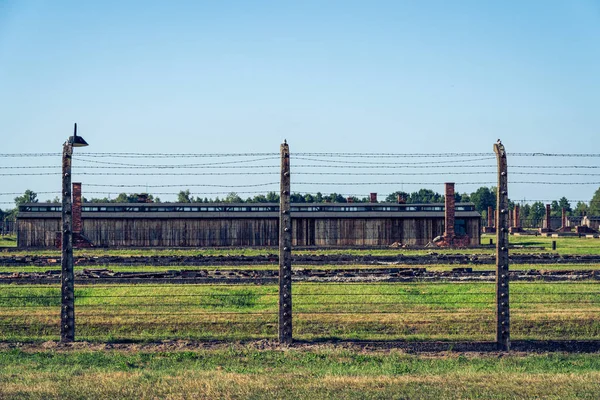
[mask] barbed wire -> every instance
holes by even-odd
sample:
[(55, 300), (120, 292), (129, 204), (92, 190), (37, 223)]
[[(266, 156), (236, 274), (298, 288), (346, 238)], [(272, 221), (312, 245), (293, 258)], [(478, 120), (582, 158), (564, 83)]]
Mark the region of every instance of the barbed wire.
[[(436, 157), (441, 158), (445, 157), (449, 158), (460, 157), (475, 157), (490, 156), (490, 153), (325, 153), (294, 152), (293, 154), (300, 156), (336, 157), (342, 158), (349, 157), (363, 158), (370, 157), (382, 158), (401, 157)], [(585, 157), (596, 158), (600, 157), (600, 154), (594, 153), (543, 153), (539, 152), (531, 153), (507, 153), (507, 156), (520, 157)]]
[(402, 162), (392, 163), (388, 162), (382, 163), (370, 162), (352, 161), (336, 160), (320, 159), (316, 158), (299, 156), (292, 153), (290, 156), (291, 160), (297, 159), (307, 161), (313, 161), (330, 163), (343, 164), (349, 164), (354, 165), (358, 164), (377, 165), (390, 165), (403, 166), (420, 165), (443, 164), (448, 164), (463, 163), (479, 161), (489, 160), (493, 160), (496, 158), (494, 156), (482, 157), (482, 158), (466, 160), (455, 160), (433, 161), (409, 162)]
[[(348, 175), (360, 174), (367, 175), (372, 173), (354, 173), (348, 172), (344, 173), (324, 172), (319, 173), (295, 172), (296, 168), (326, 169), (408, 169), (445, 169), (445, 172), (429, 173), (433, 175), (490, 174), (495, 174), (495, 171), (457, 172), (449, 169), (460, 169), (464, 168), (475, 169), (495, 169), (495, 165), (435, 165), (401, 166), (369, 165), (362, 166), (324, 165), (295, 165), (293, 174)], [(214, 165), (210, 166), (194, 165), (168, 165), (94, 166), (86, 165), (82, 166), (73, 166), (73, 170), (78, 174), (79, 170), (98, 169), (115, 170), (124, 169), (128, 170), (137, 169), (149, 170), (156, 169), (203, 169), (214, 170), (225, 169), (241, 169), (246, 168), (279, 170), (278, 165), (246, 165), (240, 166)], [(545, 166), (523, 165), (521, 166), (511, 166), (511, 169), (594, 169), (600, 168), (600, 166)], [(546, 173), (513, 171), (509, 174), (516, 175), (536, 175), (559, 176), (600, 176), (600, 174), (574, 172), (568, 173)], [(0, 170), (21, 170), (42, 169), (60, 170), (61, 166), (51, 166), (0, 166)], [(405, 172), (401, 173), (387, 173), (391, 175), (423, 175), (422, 173), (412, 172)], [(219, 175), (223, 173), (208, 172), (206, 173), (196, 173), (187, 175)], [(119, 175), (115, 173), (84, 173), (79, 174), (95, 175)], [(3, 173), (2, 176), (11, 176), (26, 175), (26, 173)], [(28, 175), (38, 175), (49, 174), (60, 175), (60, 171), (55, 173), (32, 173)], [(144, 175), (137, 173), (127, 175)], [(186, 175), (182, 172), (175, 175)], [(145, 175), (156, 175), (155, 173)], [(272, 175), (280, 172), (273, 172)]]
[[(373, 185), (371, 186), (380, 185), (443, 185), (447, 182), (291, 182), (295, 185), (328, 185), (332, 186), (341, 185)], [(525, 184), (548, 185), (600, 185), (600, 182), (559, 182), (537, 181), (512, 181), (508, 184)], [(457, 185), (496, 185), (498, 182), (490, 181), (476, 181), (472, 182), (453, 182)]]
[(97, 153), (92, 153), (80, 152), (78, 156), (105, 158), (211, 158), (244, 157), (279, 157), (280, 153), (259, 152), (257, 153), (105, 153), (101, 152)]
[[(182, 172), (164, 173), (160, 172), (142, 173), (136, 172), (122, 173), (110, 172), (106, 173), (88, 172), (80, 172), (75, 169), (74, 174), (78, 175), (99, 176), (234, 176), (257, 175), (279, 175), (280, 172), (214, 172), (207, 173), (203, 172), (196, 172), (192, 173)], [(61, 172), (52, 173), (0, 173), (0, 176), (41, 176), (62, 175)]]
[[(366, 152), (291, 152), (291, 155), (298, 156), (305, 156), (347, 158), (368, 158), (417, 157), (458, 158), (461, 157), (467, 158), (476, 157), (494, 157), (488, 152), (457, 152), (435, 153), (394, 153), (374, 152), (370, 153)], [(175, 157), (179, 158), (184, 157), (196, 158), (217, 157), (263, 157), (267, 156), (272, 157), (280, 156), (279, 152), (232, 153), (154, 153), (150, 152), (146, 153), (140, 152), (97, 152), (93, 153), (89, 152), (79, 152), (78, 156), (105, 158), (166, 158)], [(507, 155), (511, 157), (541, 157), (596, 158), (600, 157), (599, 153), (555, 153), (533, 152), (508, 152)], [(59, 152), (35, 152), (33, 153), (0, 153), (0, 158), (37, 157), (55, 157), (63, 155)]]
[[(219, 165), (228, 164), (251, 163), (261, 161), (279, 159), (279, 157), (263, 157), (259, 158), (248, 160), (221, 161), (217, 163), (203, 163), (191, 164), (183, 165), (196, 167), (205, 166), (215, 166)], [(150, 167), (154, 167), (158, 168), (163, 167), (169, 167), (172, 166), (167, 164), (151, 165), (147, 165), (124, 163), (119, 163), (103, 161), (91, 160), (74, 156), (73, 159), (90, 163), (109, 165), (127, 166)]]
[(151, 187), (155, 188), (174, 187), (226, 187), (230, 188), (245, 187), (261, 187), (273, 185), (279, 185), (281, 182), (269, 182), (265, 183), (250, 184), (238, 185), (229, 185), (207, 184), (170, 184), (166, 185), (162, 184), (158, 185), (138, 184), (102, 184), (86, 183), (86, 186), (99, 187)]

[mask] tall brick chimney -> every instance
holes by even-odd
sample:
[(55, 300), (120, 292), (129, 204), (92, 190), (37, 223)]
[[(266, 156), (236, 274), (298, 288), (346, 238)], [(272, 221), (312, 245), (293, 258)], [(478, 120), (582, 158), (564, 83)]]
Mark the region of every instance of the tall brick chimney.
[(377, 203), (377, 193), (370, 193), (370, 202), (373, 203)]
[(82, 196), (81, 183), (72, 182), (72, 198), (73, 196), (72, 206), (73, 234), (80, 234), (82, 231)]
[(551, 230), (551, 206), (550, 204), (546, 204), (545, 226), (546, 229)]
[(514, 208), (514, 222), (513, 226), (516, 228), (520, 228), (520, 207), (517, 203)]
[(490, 229), (491, 228), (495, 226), (494, 216), (495, 216), (492, 206), (488, 206), (487, 215), (487, 221), (488, 221), (487, 225)]
[(455, 194), (454, 183), (445, 183), (445, 231), (444, 236), (451, 241), (455, 236), (454, 226), (455, 224)]

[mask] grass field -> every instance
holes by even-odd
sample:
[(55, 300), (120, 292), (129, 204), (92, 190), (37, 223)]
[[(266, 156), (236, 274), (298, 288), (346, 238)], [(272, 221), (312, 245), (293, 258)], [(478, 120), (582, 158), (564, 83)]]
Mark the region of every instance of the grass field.
[[(294, 338), (301, 340), (463, 340), (493, 341), (495, 332), (494, 283), (424, 283), (295, 283), (293, 288), (294, 320)], [(131, 340), (146, 341), (166, 339), (210, 339), (245, 340), (277, 337), (277, 285), (139, 285), (78, 285), (76, 291), (77, 339), (98, 342)], [(595, 281), (583, 282), (537, 283), (511, 283), (512, 338), (517, 339), (600, 339), (600, 284)], [(58, 286), (29, 286), (3, 285), (0, 289), (0, 336), (6, 341), (35, 341), (54, 340), (58, 339), (60, 292)]]
[(0, 247), (16, 247), (17, 244), (15, 235), (0, 235)]
[[(163, 272), (184, 270), (188, 271), (209, 270), (227, 271), (232, 270), (278, 270), (278, 264), (262, 265), (210, 266), (174, 266), (138, 265), (128, 266), (107, 264), (98, 266), (87, 266), (75, 265), (73, 270), (78, 271), (100, 269), (108, 269), (114, 272)], [(320, 265), (300, 265), (294, 265), (294, 269), (319, 270), (371, 269), (376, 268), (424, 268), (428, 271), (451, 271), (452, 269), (468, 267), (475, 271), (495, 271), (495, 265), (489, 264), (429, 264), (417, 265), (395, 264), (391, 265), (381, 264), (334, 265), (330, 264)], [(543, 270), (548, 271), (567, 271), (596, 270), (600, 269), (600, 264), (589, 263), (585, 264), (558, 264), (510, 264), (511, 271)], [(0, 272), (13, 273), (60, 271), (60, 266), (22, 266), (0, 267)]]
[[(304, 283), (293, 283), (294, 337), (301, 343), (290, 348), (276, 346), (278, 294), (276, 285), (158, 285), (76, 285), (76, 333), (78, 342), (73, 348), (57, 346), (59, 336), (60, 290), (58, 285), (0, 285), (0, 399), (231, 398), (363, 399), (372, 398), (440, 399), (445, 398), (510, 399), (520, 398), (597, 399), (600, 392), (600, 354), (457, 353), (452, 351), (411, 355), (398, 350), (375, 350), (350, 344), (353, 340), (390, 341), (493, 341), (495, 337), (494, 284), (481, 282), (340, 283)], [(511, 282), (511, 335), (513, 340), (600, 340), (600, 281), (569, 281), (561, 282)], [(553, 239), (558, 241), (558, 254), (600, 254), (600, 240), (572, 238), (510, 237), (514, 253), (550, 252)], [(188, 250), (88, 250), (75, 253), (94, 255), (251, 255), (276, 253), (276, 249), (192, 249)], [(304, 251), (311, 254), (427, 254), (437, 252), (492, 254), (494, 248), (468, 250), (408, 249)], [(258, 266), (208, 267), (146, 266), (103, 266), (115, 271), (163, 271), (185, 269), (277, 269), (275, 265)], [(599, 265), (581, 264), (512, 265), (510, 269), (597, 269)], [(422, 265), (430, 271), (468, 266), (476, 270), (492, 270), (494, 265)], [(57, 267), (0, 267), (3, 272), (36, 272)], [(370, 268), (382, 266), (297, 266), (294, 268)], [(187, 343), (201, 343), (189, 351)], [(56, 251), (35, 254), (58, 256)], [(343, 340), (336, 345), (321, 342)]]
[(378, 352), (321, 347), (306, 349), (258, 350), (240, 346), (219, 349), (187, 351), (92, 351), (84, 350), (62, 351), (41, 349), (25, 351), (17, 349), (0, 351), (0, 399), (127, 399), (150, 398), (181, 399), (193, 398), (254, 399), (292, 398), (297, 399), (389, 399), (393, 398), (420, 399), (468, 398), (489, 399), (540, 398), (565, 399), (596, 399), (600, 388), (600, 358), (594, 354), (507, 355), (500, 357), (493, 355), (445, 353), (415, 356), (396, 351)]
[[(563, 237), (557, 238), (537, 236), (509, 236), (510, 244), (518, 247), (511, 249), (514, 254), (525, 253), (531, 253), (552, 252), (552, 242), (557, 241), (556, 253), (567, 255), (600, 255), (600, 239), (571, 237)], [(172, 249), (75, 249), (75, 255), (86, 256), (112, 255), (117, 256), (155, 255), (172, 256), (191, 256), (198, 255), (211, 256), (228, 255), (237, 256), (241, 255), (250, 256), (277, 254), (277, 248), (206, 248)], [(489, 235), (483, 234), (481, 240), (481, 244), (486, 247), (473, 249), (415, 248), (346, 249), (342, 248), (337, 249), (299, 250), (294, 250), (294, 254), (310, 254), (381, 255), (392, 256), (397, 254), (414, 255), (425, 255), (434, 252), (442, 254), (494, 254), (495, 246), (488, 245), (491, 238), (495, 243), (495, 235)], [(34, 250), (12, 251), (3, 255), (20, 256), (60, 256), (60, 250)], [(0, 247), (16, 247), (16, 238), (12, 236), (2, 236), (0, 240)]]

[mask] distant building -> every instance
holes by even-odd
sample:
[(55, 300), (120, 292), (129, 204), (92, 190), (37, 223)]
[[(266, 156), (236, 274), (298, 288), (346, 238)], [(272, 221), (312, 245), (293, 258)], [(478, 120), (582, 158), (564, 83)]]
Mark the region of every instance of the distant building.
[[(77, 202), (74, 198), (73, 218), (74, 233), (79, 234), (96, 247), (216, 247), (239, 246), (274, 246), (278, 245), (279, 205), (270, 203), (83, 203), (79, 215), (76, 210)], [(412, 245), (425, 245), (438, 236), (444, 235), (445, 204), (349, 203), (291, 203), (293, 246), (386, 246), (396, 243)], [(28, 203), (20, 206), (17, 221), (17, 240), (19, 248), (54, 248), (60, 235), (61, 205), (49, 203)], [(481, 216), (471, 203), (457, 203), (455, 207), (454, 232), (457, 236), (468, 235), (469, 245), (480, 245)], [(77, 215), (81, 216), (81, 221), (76, 221)]]

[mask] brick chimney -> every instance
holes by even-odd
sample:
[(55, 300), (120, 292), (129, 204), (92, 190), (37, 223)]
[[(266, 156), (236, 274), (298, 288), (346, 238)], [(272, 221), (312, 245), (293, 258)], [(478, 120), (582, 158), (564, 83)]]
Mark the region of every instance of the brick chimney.
[(398, 194), (397, 197), (397, 203), (400, 204), (405, 204), (406, 202), (406, 200), (404, 196), (400, 194)]
[(488, 206), (487, 215), (487, 222), (488, 220), (487, 226), (490, 228), (495, 226), (494, 216), (494, 212), (492, 206)]
[(445, 231), (444, 236), (451, 241), (455, 234), (454, 228), (455, 222), (455, 194), (454, 183), (445, 183)]
[(551, 230), (551, 206), (550, 204), (546, 204), (545, 226), (546, 229)]
[(377, 203), (377, 193), (370, 193), (370, 202), (373, 203)]
[(517, 203), (514, 207), (514, 222), (513, 226), (516, 228), (520, 228), (520, 207)]
[(72, 185), (72, 199), (73, 197), (72, 206), (73, 234), (81, 234), (83, 226), (82, 223), (82, 196), (81, 183), (77, 183), (73, 182)]

